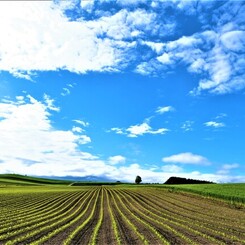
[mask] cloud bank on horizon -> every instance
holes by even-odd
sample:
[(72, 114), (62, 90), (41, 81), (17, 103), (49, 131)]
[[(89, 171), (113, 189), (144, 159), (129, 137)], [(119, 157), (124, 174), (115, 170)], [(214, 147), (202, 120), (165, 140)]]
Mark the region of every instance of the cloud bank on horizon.
[[(243, 99), (245, 84), (245, 3), (241, 1), (192, 1), (174, 0), (170, 1), (152, 0), (83, 1), (72, 0), (70, 1), (34, 1), (0, 2), (0, 76), (0, 172), (12, 172), (35, 175), (61, 176), (70, 175), (81, 176), (94, 175), (129, 181), (133, 181), (136, 175), (142, 175), (143, 182), (162, 182), (172, 175), (223, 182), (245, 182), (243, 158), (234, 157), (234, 162), (228, 161), (222, 148), (231, 150), (227, 142), (232, 139), (234, 130), (244, 131)], [(174, 80), (183, 79), (183, 83), (176, 83), (176, 88), (185, 91), (180, 95), (166, 87), (163, 93), (160, 87), (156, 87), (151, 97), (143, 98), (151, 89), (142, 89), (133, 81), (132, 89), (135, 95), (127, 93), (111, 98), (107, 96), (103, 103), (99, 85), (100, 81), (94, 82), (98, 74), (104, 75), (106, 80), (115, 75), (115, 80), (121, 75), (133, 80), (161, 81), (165, 84), (173, 83), (169, 77)], [(111, 110), (111, 116), (99, 116), (99, 103)], [(211, 104), (203, 104), (201, 100), (210, 99), (211, 103), (222, 96), (223, 101), (213, 109)], [(235, 139), (234, 152), (241, 152), (242, 139)], [(212, 141), (221, 147), (214, 155), (213, 148), (206, 143)], [(147, 109), (133, 102), (138, 91), (140, 103), (149, 106)], [(231, 96), (241, 96), (240, 105), (234, 100), (231, 108)], [(91, 87), (81, 86), (83, 77), (91, 82)], [(47, 82), (53, 76), (53, 80), (62, 80), (62, 85), (53, 82), (46, 86)], [(180, 145), (184, 135), (188, 135), (189, 143)], [(167, 147), (171, 135), (173, 143), (168, 150), (160, 150)], [(184, 87), (186, 77), (191, 77), (193, 81)], [(85, 96), (93, 89), (96, 95), (90, 98)], [(116, 149), (106, 148), (102, 138)], [(237, 105), (237, 117), (230, 117)], [(88, 105), (83, 107), (84, 111), (76, 106), (78, 103)], [(84, 91), (84, 96), (73, 95)], [(138, 112), (128, 116), (132, 109)], [(124, 82), (114, 81), (122, 87)], [(121, 100), (116, 110), (117, 99)], [(128, 97), (128, 103), (122, 96)], [(150, 158), (150, 149), (154, 156)], [(184, 103), (179, 102), (183, 96)], [(119, 112), (124, 113), (120, 119)], [(194, 143), (197, 138), (203, 139)], [(200, 150), (195, 146), (199, 144)]]

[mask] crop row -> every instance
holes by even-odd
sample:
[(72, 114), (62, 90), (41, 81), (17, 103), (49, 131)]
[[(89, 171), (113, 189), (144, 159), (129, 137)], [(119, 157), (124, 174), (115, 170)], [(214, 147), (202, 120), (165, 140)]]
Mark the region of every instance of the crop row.
[(0, 244), (12, 245), (17, 244), (29, 244), (33, 245), (46, 244), (62, 244), (66, 245), (77, 244), (116, 244), (120, 245), (127, 244), (217, 244), (245, 244), (245, 213), (243, 209), (237, 210), (226, 205), (207, 198), (202, 198), (195, 195), (171, 192), (165, 189), (144, 188), (133, 188), (105, 186), (99, 187), (94, 186), (89, 188), (77, 187), (68, 187), (61, 190), (53, 190), (37, 193), (33, 192), (0, 195), (0, 203), (6, 205), (0, 213)]

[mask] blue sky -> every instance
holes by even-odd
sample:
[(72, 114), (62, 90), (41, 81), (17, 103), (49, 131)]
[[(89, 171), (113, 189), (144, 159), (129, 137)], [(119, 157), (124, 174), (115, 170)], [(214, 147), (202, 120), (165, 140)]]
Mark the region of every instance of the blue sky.
[(0, 173), (13, 173), (48, 176), (88, 176), (92, 175), (115, 180), (134, 181), (136, 175), (140, 175), (144, 182), (164, 182), (171, 176), (176, 176), (222, 182), (245, 182), (245, 157), (244, 153), (245, 127), (245, 1), (191, 1), (101, 0), (91, 1), (51, 1), (0, 2), (0, 163)]

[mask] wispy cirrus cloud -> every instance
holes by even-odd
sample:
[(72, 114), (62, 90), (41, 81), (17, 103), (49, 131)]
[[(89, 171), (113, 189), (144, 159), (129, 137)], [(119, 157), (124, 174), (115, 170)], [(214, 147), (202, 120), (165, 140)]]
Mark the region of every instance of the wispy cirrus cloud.
[(83, 121), (84, 120), (74, 119), (73, 122), (77, 122), (76, 123), (83, 126), (84, 127), (88, 127), (90, 125), (89, 122)]
[(163, 107), (158, 107), (156, 111), (157, 114), (163, 114), (167, 112), (174, 111), (175, 109), (171, 106), (165, 106)]

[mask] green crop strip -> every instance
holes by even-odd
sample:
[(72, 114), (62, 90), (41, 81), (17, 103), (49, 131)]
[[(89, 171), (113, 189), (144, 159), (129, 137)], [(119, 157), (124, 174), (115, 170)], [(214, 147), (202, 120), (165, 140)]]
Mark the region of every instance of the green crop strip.
[(102, 193), (100, 207), (100, 214), (98, 222), (95, 227), (94, 229), (94, 233), (93, 231), (91, 242), (89, 244), (91, 245), (95, 245), (96, 243), (96, 241), (100, 227), (101, 227), (103, 219), (103, 208), (104, 194), (104, 190), (102, 187)]
[[(16, 215), (20, 216), (21, 214), (25, 216), (26, 214), (26, 210), (28, 210), (28, 214), (33, 213), (34, 213), (38, 210), (37, 209), (41, 210), (41, 209), (45, 210), (51, 203), (52, 206), (52, 203), (64, 198), (69, 195), (70, 196), (71, 195), (69, 192), (61, 195), (60, 194), (57, 196), (52, 193), (50, 198), (47, 197), (49, 196), (48, 194), (40, 196), (39, 197), (38, 202), (36, 203), (31, 200), (27, 199), (28, 200), (21, 198), (21, 200), (20, 201), (26, 205), (18, 207), (11, 205), (11, 209), (7, 208), (8, 213), (0, 213), (3, 214), (5, 217), (5, 219), (10, 219), (11, 217), (15, 217), (16, 219)], [(8, 215), (7, 217), (4, 215)], [(24, 203), (29, 203), (27, 204)]]
[[(69, 213), (69, 208), (72, 208), (72, 204), (68, 201), (70, 200), (65, 200), (65, 201), (62, 206), (63, 206), (62, 209), (58, 208), (59, 209), (55, 212), (51, 212), (53, 211), (48, 212), (46, 216), (38, 218), (33, 217), (31, 220), (28, 220), (19, 224), (5, 228), (0, 230), (1, 233), (5, 233), (7, 232), (9, 234), (4, 234), (0, 236), (0, 240), (5, 239), (8, 237), (8, 239), (13, 236), (15, 236), (25, 231), (25, 232), (32, 229), (33, 227), (36, 228), (39, 226), (44, 225), (46, 225), (47, 221), (49, 222), (57, 220), (57, 216), (58, 218), (62, 216), (64, 216), (68, 211)], [(84, 196), (82, 195), (81, 194), (78, 198), (80, 199)], [(39, 217), (38, 214), (36, 217)], [(10, 235), (11, 233), (11, 237)]]
[[(170, 214), (172, 209), (173, 211), (173, 207), (175, 207), (174, 212), (178, 210), (180, 216), (186, 216), (188, 213), (190, 217), (197, 217), (197, 219), (195, 219), (195, 223), (199, 221), (199, 222), (203, 223), (206, 222), (207, 226), (215, 221), (216, 223), (215, 227), (217, 228), (220, 227), (220, 230), (225, 230), (229, 232), (236, 233), (237, 231), (238, 237), (240, 234), (240, 230), (244, 230), (245, 226), (243, 225), (242, 224), (242, 220), (240, 220), (240, 224), (238, 228), (238, 221), (237, 219), (233, 219), (229, 215), (227, 216), (222, 215), (216, 210), (212, 210), (209, 208), (207, 213), (205, 205), (202, 210), (200, 207), (200, 201), (196, 206), (193, 202), (189, 203), (185, 202), (182, 197), (181, 201), (177, 198), (170, 201), (166, 199), (170, 199), (172, 198), (168, 195), (164, 195), (164, 199), (160, 192), (155, 194), (153, 191), (149, 196), (149, 197), (151, 201), (153, 196), (153, 200), (159, 200), (157, 201), (161, 203), (163, 202), (165, 203), (164, 207), (165, 211), (169, 206), (169, 210)], [(234, 230), (234, 227), (237, 227), (238, 231)], [(205, 199), (202, 200), (206, 201)]]
[[(159, 221), (148, 216), (150, 214), (152, 214), (149, 210), (142, 207), (138, 202), (134, 202), (135, 204), (134, 206), (133, 204), (128, 202), (124, 195), (128, 196), (131, 200), (132, 199), (131, 196), (130, 196), (123, 192), (122, 196), (125, 202), (123, 203), (127, 204), (126, 203), (131, 207), (130, 210), (135, 210), (136, 213), (138, 213), (145, 218), (151, 221), (153, 221), (153, 223), (157, 223), (168, 230), (172, 233), (184, 240), (189, 244), (195, 244), (194, 242), (182, 234), (180, 233), (170, 226), (164, 223), (160, 222)], [(135, 206), (143, 208), (144, 212), (144, 213), (139, 210), (139, 208), (136, 209)]]
[(183, 191), (190, 192), (202, 195), (216, 198), (225, 200), (229, 202), (241, 203), (245, 204), (245, 196), (244, 192), (245, 184), (243, 183), (241, 184), (211, 184), (205, 185), (207, 184), (193, 185), (163, 185), (159, 188), (166, 188), (178, 191)]
[[(66, 217), (66, 221), (67, 219), (70, 221), (68, 221), (63, 225), (56, 229), (52, 230), (52, 226), (49, 226), (51, 232), (47, 234), (49, 235), (45, 235), (38, 240), (34, 242), (31, 243), (31, 245), (35, 245), (42, 244), (54, 236), (68, 228), (84, 216), (88, 209), (92, 201), (98, 190), (97, 189), (93, 192), (90, 192), (80, 205), (77, 212), (74, 213), (70, 215), (70, 217)], [(89, 199), (89, 201), (87, 204), (85, 209), (83, 209), (82, 213), (81, 213), (77, 215), (80, 209), (81, 210), (84, 205)], [(77, 216), (76, 217), (76, 218), (73, 217)], [(74, 219), (71, 219), (72, 218)]]
[[(216, 229), (219, 225), (219, 223), (213, 223), (216, 221), (212, 221), (213, 225), (211, 228), (204, 226), (203, 223), (196, 221), (196, 218), (195, 221), (191, 220), (187, 221), (186, 218), (183, 220), (179, 218), (178, 218), (180, 215), (177, 217), (173, 216), (173, 214), (171, 215), (167, 215), (165, 211), (164, 211), (163, 215), (167, 217), (172, 220), (174, 219), (175, 220), (182, 223), (186, 223), (189, 226), (196, 226), (194, 227), (202, 231), (207, 231), (217, 238), (217, 236), (220, 236), (220, 240), (224, 238), (225, 238), (232, 241), (243, 242), (243, 239), (241, 239), (235, 236), (234, 234), (230, 235), (229, 236), (229, 232), (234, 232), (234, 230), (228, 229), (223, 229), (227, 232), (223, 232)], [(157, 213), (160, 213), (159, 210), (155, 209), (156, 214)], [(149, 205), (153, 203), (152, 202), (148, 203)], [(147, 208), (152, 208), (149, 206), (147, 206)], [(192, 223), (195, 222), (195, 224)], [(239, 232), (238, 233), (240, 236)], [(145, 204), (145, 201), (144, 202)]]
[[(151, 199), (153, 195), (155, 197), (154, 199), (162, 200), (169, 203), (171, 207), (174, 206), (178, 208), (186, 209), (182, 211), (184, 211), (184, 212), (188, 211), (193, 212), (193, 216), (197, 214), (202, 216), (202, 219), (208, 218), (209, 219), (215, 219), (222, 223), (223, 222), (227, 223), (232, 221), (235, 225), (237, 222), (237, 221), (235, 218), (233, 221), (231, 217), (225, 217), (221, 216), (214, 210), (209, 210), (209, 212), (206, 212), (205, 206), (203, 206), (203, 209), (200, 209), (200, 202), (197, 204), (196, 204), (192, 202), (191, 204), (188, 198), (186, 201), (182, 198), (180, 202), (179, 197), (180, 194), (179, 193), (177, 197), (170, 196), (169, 193), (167, 193), (165, 192), (165, 195), (162, 195), (161, 190), (160, 192), (158, 191), (157, 193), (153, 192), (151, 192)], [(164, 193), (165, 190), (163, 190)]]
[(111, 206), (109, 202), (108, 190), (106, 190), (107, 202), (108, 206), (107, 204), (107, 207), (109, 211), (112, 222), (112, 225), (115, 237), (118, 245), (121, 245), (121, 237), (120, 239), (118, 228), (113, 214)]
[[(194, 212), (191, 214), (192, 218), (194, 214), (195, 220), (195, 227), (197, 227), (203, 231), (206, 230), (211, 233), (217, 233), (215, 234), (229, 239), (232, 240), (241, 242), (242, 240), (238, 238), (233, 234), (229, 236), (229, 233), (236, 233), (240, 236), (240, 231), (238, 231), (234, 230), (234, 226), (233, 228), (230, 226), (226, 227), (227, 223), (216, 222), (216, 221), (211, 215), (211, 219), (198, 218), (198, 214)], [(176, 221), (189, 224), (189, 226), (194, 226), (193, 221), (193, 219), (185, 215), (188, 210), (181, 208), (183, 207), (177, 207), (182, 210), (181, 211), (181, 212), (175, 209), (173, 211), (173, 206), (168, 210), (165, 203), (164, 207), (164, 211), (163, 215), (170, 219), (175, 219)], [(154, 203), (158, 203), (154, 197), (153, 199), (151, 194), (151, 201), (145, 201), (143, 202), (148, 203), (149, 207), (154, 205)], [(156, 213), (161, 213), (158, 209), (154, 209)], [(134, 197), (139, 196), (139, 194), (135, 193), (134, 192)], [(183, 217), (184, 219), (177, 218), (176, 215), (179, 217)], [(147, 194), (144, 194), (144, 198), (147, 197)], [(220, 231), (217, 231), (218, 226)], [(155, 205), (160, 205), (161, 207), (161, 204), (157, 204)], [(225, 231), (226, 232), (222, 232), (221, 230)], [(159, 194), (157, 197), (158, 197), (159, 200)], [(215, 227), (215, 232), (214, 229), (214, 225)]]
[[(162, 222), (157, 219), (159, 219), (163, 220), (165, 222), (170, 223), (177, 226), (177, 227), (181, 227), (192, 232), (193, 233), (201, 236), (207, 239), (208, 239), (216, 244), (224, 244), (222, 245), (226, 244), (222, 242), (217, 240), (216, 239), (191, 228), (178, 222), (168, 219), (169, 218), (160, 217), (154, 213), (149, 210), (149, 208), (144, 208), (142, 204), (141, 207), (144, 211), (145, 212), (151, 215), (152, 217), (145, 215), (146, 214), (138, 210), (137, 211), (143, 216), (147, 219), (148, 219), (156, 223), (160, 224), (169, 229), (176, 235), (179, 236), (189, 244), (195, 244), (194, 242), (182, 234), (181, 234), (171, 227)], [(128, 196), (132, 202), (131, 203), (130, 205), (133, 207), (132, 203), (136, 203), (137, 205), (138, 201), (137, 203), (129, 194)], [(125, 202), (129, 202), (125, 199), (124, 198)], [(141, 202), (140, 199), (139, 202)]]
[(120, 195), (116, 195), (118, 199), (121, 204), (130, 214), (131, 215), (139, 222), (143, 224), (151, 230), (163, 243), (164, 244), (168, 245), (170, 244), (156, 229), (148, 223), (144, 221), (139, 217), (133, 213), (132, 213), (130, 209), (125, 206), (125, 203), (123, 203), (121, 197), (120, 199)]
[(109, 190), (109, 191), (111, 194), (113, 201), (114, 204), (119, 213), (126, 222), (126, 223), (130, 224), (129, 225), (134, 231), (142, 241), (143, 243), (147, 245), (148, 243), (149, 242), (145, 239), (144, 235), (139, 232), (137, 228), (125, 215), (120, 209), (118, 206), (114, 196), (112, 193), (113, 192)]
[[(1, 226), (3, 227), (7, 227), (11, 226), (11, 229), (15, 229), (20, 228), (24, 225), (22, 220), (25, 220), (25, 223), (29, 221), (29, 225), (38, 221), (44, 220), (47, 216), (50, 218), (52, 217), (47, 215), (53, 214), (53, 216), (57, 215), (56, 211), (60, 212), (61, 211), (61, 207), (62, 205), (63, 209), (68, 202), (76, 197), (78, 193), (73, 194), (72, 192), (72, 194), (65, 196), (61, 199), (56, 202), (52, 203), (49, 205), (47, 205), (47, 208), (43, 207), (42, 208), (41, 210), (34, 206), (34, 211), (29, 212), (28, 208), (24, 210), (24, 214), (19, 215), (17, 214), (15, 218), (15, 219), (10, 220), (10, 222), (6, 222)], [(0, 228), (0, 234), (4, 232), (4, 229)], [(17, 225), (12, 225), (12, 223), (17, 223)], [(36, 217), (40, 217), (37, 221)], [(36, 213), (35, 211), (36, 208)]]
[[(70, 210), (52, 219), (48, 220), (48, 223), (51, 223), (47, 225), (47, 221), (44, 221), (40, 223), (37, 223), (31, 227), (27, 227), (24, 229), (22, 229), (21, 233), (26, 232), (27, 234), (24, 235), (6, 243), (6, 245), (15, 244), (26, 240), (42, 232), (54, 229), (56, 227), (61, 225), (62, 224), (69, 222), (69, 220), (74, 220), (73, 218), (76, 216), (79, 211), (79, 209), (83, 206), (86, 201), (90, 196), (91, 193), (88, 193), (88, 194), (84, 201), (81, 203), (80, 208), (77, 208), (76, 211), (68, 215), (66, 214), (71, 211)], [(29, 232), (28, 232), (29, 230), (34, 230)]]
[(79, 226), (72, 232), (64, 242), (64, 243), (62, 244), (67, 245), (72, 243), (72, 239), (74, 239), (74, 238), (86, 225), (91, 219), (93, 217), (96, 207), (96, 205), (98, 201), (99, 195), (101, 190), (99, 191), (98, 191), (93, 207), (91, 212), (88, 218)]

